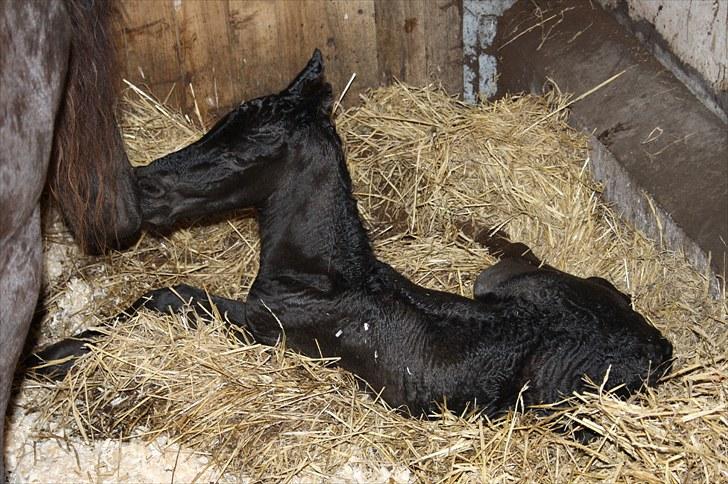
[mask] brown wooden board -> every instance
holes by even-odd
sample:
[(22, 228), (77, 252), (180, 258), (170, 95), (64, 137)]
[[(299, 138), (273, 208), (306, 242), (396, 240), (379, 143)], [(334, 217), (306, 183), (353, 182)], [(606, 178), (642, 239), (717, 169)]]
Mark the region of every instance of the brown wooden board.
[(431, 80), (440, 80), (447, 91), (452, 94), (459, 94), (463, 92), (463, 49), (462, 26), (462, 0), (426, 0), (424, 14), (425, 28), (425, 57), (427, 65), (427, 77)]
[(154, 0), (122, 0), (123, 14), (117, 34), (117, 43), (121, 51), (123, 76), (133, 83), (144, 86), (161, 99), (169, 98), (171, 104), (196, 117), (198, 113), (207, 123), (243, 100), (281, 90), (303, 65), (316, 47), (321, 48), (327, 63), (327, 75), (338, 95), (355, 72), (356, 78), (343, 104), (349, 105), (357, 101), (359, 93), (367, 88), (391, 82), (395, 78), (418, 86), (438, 80), (453, 94), (460, 94), (462, 86), (461, 0)]
[(119, 23), (120, 27), (116, 34), (116, 41), (121, 51), (120, 58), (124, 77), (133, 83), (151, 88), (155, 95), (161, 99), (169, 98), (170, 103), (185, 108), (185, 99), (182, 80), (183, 70), (180, 62), (180, 58), (177, 20), (175, 16), (172, 0), (159, 0), (152, 3), (145, 0), (126, 0), (122, 2), (122, 18)]

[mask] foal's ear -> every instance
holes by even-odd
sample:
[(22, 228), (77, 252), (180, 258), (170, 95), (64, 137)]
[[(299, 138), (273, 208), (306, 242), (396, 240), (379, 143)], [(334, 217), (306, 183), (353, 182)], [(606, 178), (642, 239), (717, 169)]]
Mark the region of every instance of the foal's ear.
[(313, 101), (317, 102), (324, 113), (330, 114), (333, 103), (333, 97), (331, 85), (326, 81), (324, 73), (324, 65), (322, 55), (319, 49), (315, 49), (314, 53), (304, 69), (295, 78), (286, 89), (289, 94), (301, 97), (304, 102), (309, 101)]

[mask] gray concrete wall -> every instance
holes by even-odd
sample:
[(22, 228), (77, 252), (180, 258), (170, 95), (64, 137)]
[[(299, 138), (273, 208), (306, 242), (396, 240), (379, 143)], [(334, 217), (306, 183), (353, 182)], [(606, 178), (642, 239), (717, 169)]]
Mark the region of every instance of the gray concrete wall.
[[(620, 77), (570, 107), (570, 123), (594, 135), (591, 141), (591, 165), (595, 178), (605, 184), (604, 198), (615, 204), (619, 212), (649, 236), (665, 243), (666, 248), (683, 251), (699, 270), (708, 273), (708, 266), (724, 281), (728, 266), (728, 133), (725, 122), (697, 100), (683, 82), (651, 54), (651, 49), (619, 24), (613, 13), (585, 0), (552, 0), (536, 4), (531, 0), (519, 0), (501, 16), (489, 52), (497, 60), (499, 96), (508, 92), (540, 92), (550, 79), (564, 92), (583, 94), (621, 71)], [(718, 293), (717, 278), (711, 278), (713, 289)]]
[(621, 23), (631, 30), (644, 45), (710, 109), (726, 122), (728, 118), (728, 0), (597, 0), (607, 9), (613, 12)]

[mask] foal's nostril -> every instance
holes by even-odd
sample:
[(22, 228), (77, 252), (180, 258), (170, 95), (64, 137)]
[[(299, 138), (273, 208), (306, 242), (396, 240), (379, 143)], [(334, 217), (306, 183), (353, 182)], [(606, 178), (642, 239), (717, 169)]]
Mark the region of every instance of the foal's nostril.
[(661, 338), (661, 348), (663, 352), (663, 353), (666, 357), (666, 359), (670, 359), (672, 358), (673, 350), (673, 346), (667, 339)]
[(654, 344), (650, 345), (651, 375), (650, 381), (653, 382), (670, 372), (672, 365), (672, 360), (673, 348), (671, 343), (667, 340), (661, 337), (660, 336)]
[(159, 180), (153, 180), (146, 178), (138, 178), (138, 185), (141, 191), (143, 196), (154, 198), (158, 198), (162, 196), (167, 192), (163, 185)]

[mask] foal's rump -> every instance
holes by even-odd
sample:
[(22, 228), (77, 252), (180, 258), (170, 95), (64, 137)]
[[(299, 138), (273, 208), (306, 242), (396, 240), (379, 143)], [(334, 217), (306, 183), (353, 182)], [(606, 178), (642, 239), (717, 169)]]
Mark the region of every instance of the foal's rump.
[[(617, 394), (626, 396), (638, 390), (644, 383), (653, 384), (670, 369), (672, 362), (672, 345), (637, 312), (632, 309), (630, 297), (618, 290), (606, 280), (598, 277), (582, 278), (548, 267), (538, 267), (518, 258), (505, 258), (479, 275), (474, 292), (477, 301), (495, 297), (510, 297), (542, 308), (549, 329), (544, 336), (544, 347), (539, 356), (524, 368), (535, 388), (560, 390), (567, 395), (577, 388), (571, 383), (553, 375), (587, 375), (599, 384), (609, 369), (609, 378), (606, 389), (620, 384)], [(536, 400), (551, 401), (558, 395), (545, 394)]]

